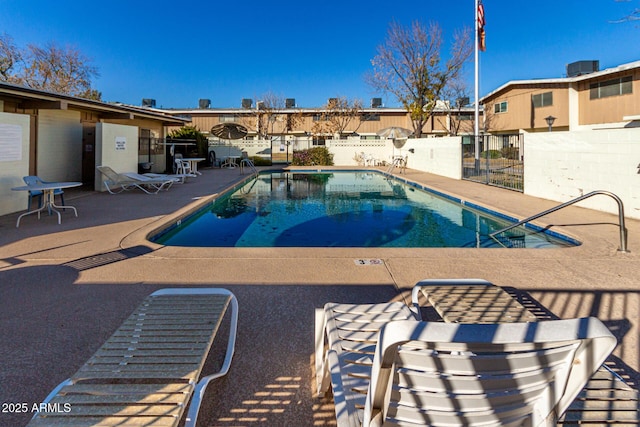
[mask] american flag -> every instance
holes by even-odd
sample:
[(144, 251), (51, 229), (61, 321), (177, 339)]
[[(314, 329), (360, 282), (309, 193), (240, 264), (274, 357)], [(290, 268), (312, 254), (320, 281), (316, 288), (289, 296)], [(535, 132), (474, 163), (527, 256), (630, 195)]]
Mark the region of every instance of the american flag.
[(481, 1), (478, 4), (477, 17), (478, 39), (478, 47), (482, 52), (486, 51), (485, 31), (484, 28), (486, 22), (485, 19), (484, 7)]

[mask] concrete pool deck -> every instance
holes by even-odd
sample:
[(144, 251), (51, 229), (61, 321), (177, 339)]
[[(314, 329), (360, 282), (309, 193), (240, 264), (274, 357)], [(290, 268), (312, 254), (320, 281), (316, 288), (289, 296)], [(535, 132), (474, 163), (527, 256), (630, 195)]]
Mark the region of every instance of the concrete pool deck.
[[(1, 402), (37, 404), (60, 382), (74, 373), (150, 292), (163, 287), (188, 286), (226, 287), (237, 295), (240, 306), (240, 321), (236, 355), (228, 376), (209, 385), (200, 425), (223, 426), (330, 425), (336, 423), (331, 402), (316, 399), (312, 394), (314, 309), (328, 302), (377, 302), (402, 299), (416, 282), (425, 278), (481, 278), (526, 292), (557, 316), (567, 318), (591, 315), (601, 318), (621, 342), (614, 353), (631, 382), (637, 385), (640, 366), (639, 343), (640, 281), (640, 221), (627, 219), (629, 253), (619, 253), (618, 216), (573, 206), (537, 220), (584, 242), (580, 247), (542, 250), (529, 249), (243, 248), (179, 248), (154, 245), (144, 239), (146, 232), (243, 178), (237, 169), (202, 169), (202, 176), (154, 196), (135, 191), (114, 195), (84, 191), (65, 191), (65, 202), (78, 208), (78, 218), (65, 211), (59, 226), (55, 216), (26, 216), (16, 228), (17, 213), (0, 217), (0, 361)], [(522, 218), (559, 204), (508, 190), (407, 170), (403, 176), (443, 192)], [(0, 426), (25, 425), (31, 414), (0, 413)], [(357, 265), (355, 259), (382, 259), (379, 265)]]

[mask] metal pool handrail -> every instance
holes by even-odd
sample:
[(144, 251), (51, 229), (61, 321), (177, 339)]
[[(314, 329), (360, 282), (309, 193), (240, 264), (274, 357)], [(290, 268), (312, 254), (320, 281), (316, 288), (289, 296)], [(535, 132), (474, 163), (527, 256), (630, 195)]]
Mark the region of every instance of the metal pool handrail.
[(249, 159), (242, 159), (240, 163), (240, 172), (243, 173), (244, 173), (244, 166), (246, 165), (252, 170), (253, 174), (258, 175), (258, 172), (253, 162)]
[(499, 234), (526, 223), (543, 216), (561, 209), (590, 197), (601, 194), (609, 196), (617, 202), (618, 206), (619, 225), (620, 235), (620, 246), (618, 250), (620, 252), (628, 252), (627, 247), (627, 231), (625, 225), (623, 201), (618, 196), (611, 192), (602, 190), (596, 190), (564, 203), (524, 219), (516, 223), (502, 229), (489, 234), (489, 237), (495, 239), (495, 235)]
[(395, 168), (395, 167), (399, 167), (400, 169), (400, 173), (401, 173), (405, 170), (406, 166), (405, 158), (400, 156), (396, 156), (392, 161), (387, 171), (387, 173), (391, 173)]

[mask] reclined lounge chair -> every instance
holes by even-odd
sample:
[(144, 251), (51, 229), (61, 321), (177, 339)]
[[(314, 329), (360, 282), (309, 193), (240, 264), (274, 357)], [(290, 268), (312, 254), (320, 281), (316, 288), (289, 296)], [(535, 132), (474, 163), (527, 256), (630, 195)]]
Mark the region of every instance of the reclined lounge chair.
[(189, 174), (187, 173), (181, 174), (182, 173), (170, 174), (145, 173), (141, 175), (144, 176), (148, 178), (160, 179), (162, 178), (173, 179), (177, 182), (182, 184), (186, 182), (186, 178), (192, 177), (196, 177), (196, 175), (194, 174)]
[(109, 193), (113, 194), (117, 194), (123, 191), (137, 188), (148, 194), (155, 194), (164, 189), (165, 190), (169, 189), (173, 183), (177, 182), (177, 179), (164, 177), (162, 178), (154, 178), (132, 173), (128, 175), (135, 175), (135, 177), (128, 176), (127, 174), (122, 174), (115, 172), (110, 166), (98, 166), (97, 170), (103, 174), (106, 179), (103, 181)]
[(469, 324), (419, 321), (399, 303), (356, 305), (330, 303), (316, 314), (316, 361), (318, 393), (328, 392), (330, 378), (338, 426), (426, 425), (451, 426), (554, 425), (615, 347), (616, 339), (597, 318), (503, 323), (477, 323)]
[(172, 175), (149, 173), (142, 174), (136, 173), (132, 173), (128, 172), (123, 174), (129, 178), (142, 183), (149, 182), (154, 182), (163, 181), (167, 184), (166, 189), (170, 187), (175, 183), (182, 183), (184, 178), (183, 176), (176, 175)]
[[(87, 362), (70, 378), (54, 389), (44, 401), (48, 406), (62, 408), (58, 411), (36, 413), (28, 426), (177, 426), (186, 412), (185, 426), (195, 426), (206, 387), (212, 380), (227, 374), (234, 354), (238, 315), (238, 302), (230, 291), (220, 288), (170, 288), (157, 291), (150, 295)], [(218, 373), (202, 372), (227, 309), (230, 309), (230, 323), (225, 358)]]

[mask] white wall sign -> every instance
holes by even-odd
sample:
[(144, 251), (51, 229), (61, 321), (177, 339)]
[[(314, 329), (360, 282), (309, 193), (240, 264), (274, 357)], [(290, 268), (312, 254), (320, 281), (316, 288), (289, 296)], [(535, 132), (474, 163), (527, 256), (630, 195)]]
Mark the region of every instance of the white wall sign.
[(126, 137), (115, 137), (115, 149), (118, 150), (125, 150), (126, 148)]
[(6, 124), (0, 124), (0, 161), (18, 161), (22, 160), (22, 127), (18, 125)]

